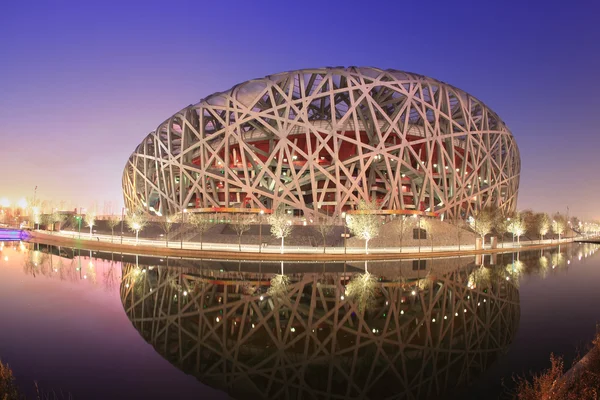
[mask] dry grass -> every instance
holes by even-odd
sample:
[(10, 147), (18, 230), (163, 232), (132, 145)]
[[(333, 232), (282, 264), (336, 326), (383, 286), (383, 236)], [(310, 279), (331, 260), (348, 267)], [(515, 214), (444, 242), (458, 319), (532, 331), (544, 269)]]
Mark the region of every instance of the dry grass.
[(0, 400), (7, 400), (20, 399), (19, 394), (16, 386), (14, 377), (12, 371), (9, 366), (4, 364), (0, 361)]
[(517, 386), (514, 398), (521, 400), (600, 400), (600, 333), (597, 334), (593, 342), (593, 347), (590, 351), (579, 363), (575, 363), (571, 371), (565, 373), (563, 359), (554, 355), (550, 355), (551, 368), (533, 376), (531, 380), (520, 377), (516, 379)]
[[(27, 399), (19, 391), (16, 385), (14, 376), (12, 371), (8, 365), (4, 364), (0, 361), (0, 400), (22, 400)], [(72, 399), (71, 395), (69, 394), (50, 392), (45, 392), (41, 390), (36, 382), (34, 382), (36, 396), (35, 397), (36, 400), (55, 400)]]

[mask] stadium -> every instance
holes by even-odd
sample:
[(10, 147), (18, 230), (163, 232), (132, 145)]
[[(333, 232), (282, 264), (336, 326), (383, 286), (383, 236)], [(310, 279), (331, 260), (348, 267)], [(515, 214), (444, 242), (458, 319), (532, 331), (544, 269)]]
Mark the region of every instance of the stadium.
[(123, 177), (125, 207), (164, 215), (175, 214), (185, 210), (192, 212), (249, 212), (269, 211), (283, 204), (288, 213), (305, 220), (335, 218), (355, 208), (360, 200), (374, 201), (380, 214), (431, 214), (444, 218), (465, 218), (488, 206), (508, 212), (516, 210), (521, 159), (515, 139), (503, 121), (482, 102), (461, 90), (435, 79), (407, 72), (357, 67), (337, 67), (290, 71), (244, 82), (227, 91), (213, 94), (181, 110), (162, 123), (142, 141), (127, 161)]

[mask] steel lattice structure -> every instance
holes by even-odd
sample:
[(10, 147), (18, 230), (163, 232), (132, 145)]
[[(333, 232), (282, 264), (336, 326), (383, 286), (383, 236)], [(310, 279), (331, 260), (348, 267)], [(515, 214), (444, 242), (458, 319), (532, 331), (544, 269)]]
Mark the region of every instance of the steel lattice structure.
[(293, 273), (285, 294), (272, 298), (265, 292), (273, 274), (245, 272), (157, 267), (150, 269), (125, 263), (120, 293), (125, 311), (140, 333), (163, 357), (208, 385), (224, 390), (234, 398), (269, 399), (370, 399), (395, 399), (432, 398), (460, 385), (466, 384), (488, 367), (508, 348), (516, 332), (520, 314), (518, 289), (513, 282), (505, 279), (503, 267), (490, 268), (471, 265), (443, 273), (420, 271), (421, 279), (397, 276), (376, 282), (377, 289), (370, 307), (362, 310), (355, 301), (342, 297), (352, 273)]
[(372, 68), (341, 67), (300, 70), (273, 75), (240, 84), (225, 92), (214, 94), (176, 113), (145, 138), (128, 160), (123, 175), (124, 202), (128, 208), (156, 209), (165, 214), (177, 213), (183, 208), (231, 207), (236, 208), (274, 208), (282, 203), (296, 214), (308, 218), (323, 216), (337, 217), (363, 199), (377, 201), (381, 209), (438, 212), (448, 218), (470, 216), (486, 205), (513, 211), (516, 206), (520, 169), (520, 156), (515, 140), (502, 120), (479, 100), (459, 89), (434, 79), (412, 73)]

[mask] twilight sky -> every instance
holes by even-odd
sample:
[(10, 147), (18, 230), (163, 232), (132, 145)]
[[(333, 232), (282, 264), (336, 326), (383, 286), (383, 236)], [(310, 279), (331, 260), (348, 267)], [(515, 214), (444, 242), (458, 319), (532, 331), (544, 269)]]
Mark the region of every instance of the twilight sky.
[(600, 9), (598, 0), (552, 1), (392, 1), (370, 2), (345, 0), (288, 2), (284, 1), (68, 1), (0, 1), (0, 195), (13, 201), (32, 196), (36, 185), (38, 198), (70, 201), (74, 206), (89, 207), (96, 201), (102, 213), (104, 202), (111, 202), (116, 210), (122, 206), (121, 173), (128, 157), (143, 137), (176, 111), (207, 96), (247, 80), (287, 70), (326, 66), (371, 66), (404, 70), (427, 75), (459, 87), (480, 99), (501, 116), (516, 137), (522, 157), (521, 184), (518, 207), (550, 212), (565, 212), (568, 205), (571, 215), (600, 219), (596, 201), (600, 192), (600, 138), (598, 131), (600, 108), (600, 25), (597, 21)]

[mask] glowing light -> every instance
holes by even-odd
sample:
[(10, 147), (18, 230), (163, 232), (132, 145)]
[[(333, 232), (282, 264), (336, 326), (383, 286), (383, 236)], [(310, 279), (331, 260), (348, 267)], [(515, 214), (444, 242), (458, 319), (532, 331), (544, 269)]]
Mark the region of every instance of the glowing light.
[(261, 295), (259, 299), (261, 300), (259, 301), (263, 301), (264, 299), (265, 298)]
[(416, 292), (413, 290), (411, 293), (413, 296), (416, 295)]
[(218, 317), (217, 316), (215, 320), (217, 323), (220, 322), (220, 318)]
[(296, 331), (294, 327), (293, 327), (289, 330), (293, 333)]

